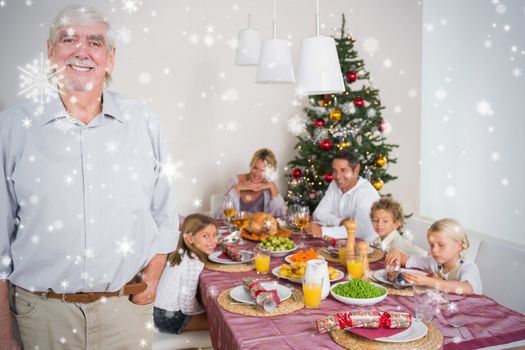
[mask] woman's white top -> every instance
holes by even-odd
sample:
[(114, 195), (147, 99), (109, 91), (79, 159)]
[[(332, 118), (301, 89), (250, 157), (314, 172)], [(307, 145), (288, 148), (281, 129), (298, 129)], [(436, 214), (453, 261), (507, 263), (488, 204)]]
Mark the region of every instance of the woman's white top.
[(157, 294), (155, 302), (155, 307), (170, 311), (180, 311), (187, 315), (192, 315), (204, 313), (205, 311), (196, 298), (197, 294), (199, 280), (199, 276), (204, 267), (204, 263), (200, 261), (197, 257), (191, 257), (184, 253), (180, 265), (170, 266), (166, 266), (161, 276), (157, 290)]

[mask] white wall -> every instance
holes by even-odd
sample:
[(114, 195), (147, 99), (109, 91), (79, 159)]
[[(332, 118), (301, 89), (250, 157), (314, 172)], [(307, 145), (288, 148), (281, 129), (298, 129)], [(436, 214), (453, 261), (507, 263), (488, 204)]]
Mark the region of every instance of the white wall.
[(525, 166), (523, 152), (525, 145), (523, 134), (525, 130), (525, 79), (522, 72), (525, 68), (525, 14), (522, 2), (517, 1), (437, 0), (426, 0), (424, 4), (422, 124), (421, 215), (438, 218), (447, 216), (457, 218), (467, 227), (498, 239), (512, 242), (525, 247), (525, 232), (523, 228), (524, 202), (525, 191), (522, 182), (525, 177)]
[[(180, 211), (186, 213), (199, 210), (192, 206), (195, 199), (203, 200), (206, 210), (210, 194), (222, 191), (229, 176), (247, 170), (250, 157), (257, 148), (267, 145), (274, 150), (282, 167), (292, 156), (295, 137), (287, 131), (287, 121), (296, 114), (301, 114), (306, 100), (295, 97), (292, 86), (255, 85), (255, 67), (234, 67), (234, 43), (239, 29), (246, 26), (248, 13), (252, 12), (254, 24), (265, 38), (271, 36), (272, 2), (260, 0), (249, 1), (231, 0), (142, 1), (137, 12), (127, 13), (121, 0), (95, 0), (88, 3), (105, 11), (112, 22), (115, 32), (127, 27), (131, 33), (130, 43), (117, 41), (117, 60), (112, 89), (150, 102), (162, 119), (164, 130), (168, 138), (174, 162), (183, 162), (180, 171), (183, 177), (177, 181)], [(383, 116), (394, 126), (388, 141), (402, 146), (396, 151), (400, 163), (390, 168), (400, 179), (386, 186), (383, 192), (391, 192), (405, 204), (408, 212), (417, 212), (419, 197), (419, 134), (421, 35), (421, 5), (416, 1), (360, 0), (321, 0), (321, 33), (327, 35), (340, 26), (340, 17), (343, 12), (347, 15), (347, 28), (357, 40), (358, 49), (377, 86), (386, 109)], [(31, 62), (44, 50), (48, 27), (56, 12), (65, 5), (79, 1), (55, 1), (33, 0), (30, 7), (23, 1), (7, 0), (6, 7), (0, 7), (0, 45), (2, 52), (0, 71), (0, 109), (19, 100), (19, 67)], [(314, 34), (315, 0), (278, 0), (278, 35), (291, 39), (293, 56), (296, 63), (301, 39)], [(375, 53), (362, 47), (368, 39), (375, 39), (378, 45)], [(239, 130), (231, 132), (225, 127), (230, 122), (237, 123)], [(281, 190), (287, 189), (281, 175)], [(198, 38), (198, 43), (192, 43), (191, 38)]]

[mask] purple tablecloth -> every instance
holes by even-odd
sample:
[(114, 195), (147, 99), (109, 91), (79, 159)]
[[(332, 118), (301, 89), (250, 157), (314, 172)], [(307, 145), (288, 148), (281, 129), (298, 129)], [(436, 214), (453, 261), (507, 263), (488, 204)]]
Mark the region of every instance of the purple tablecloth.
[[(254, 272), (234, 273), (215, 272), (205, 269), (200, 277), (200, 290), (201, 298), (207, 313), (210, 326), (210, 333), (214, 349), (226, 350), (241, 349), (245, 350), (252, 349), (262, 350), (267, 349), (343, 349), (331, 339), (329, 334), (317, 335), (315, 331), (315, 319), (340, 312), (366, 310), (395, 311), (405, 311), (414, 314), (415, 297), (406, 297), (389, 295), (383, 302), (367, 307), (354, 307), (340, 303), (330, 296), (322, 302), (320, 309), (314, 310), (302, 309), (291, 314), (261, 318), (238, 315), (223, 310), (218, 304), (216, 298), (221, 291), (242, 284), (241, 277), (258, 275)], [(432, 321), (433, 325), (440, 330), (444, 337), (444, 350), (464, 349), (473, 349), (507, 343), (525, 339), (525, 316), (507, 308), (484, 296), (467, 296), (445, 295), (448, 302), (439, 306), (440, 312), (436, 314)], [(448, 321), (465, 321), (465, 326), (458, 328), (448, 327)], [(283, 258), (272, 258), (271, 268), (283, 263)], [(307, 244), (313, 247), (320, 246), (319, 240), (307, 240)], [(383, 269), (383, 262), (372, 264), (372, 269)], [(270, 274), (265, 278), (274, 280), (274, 276)], [(300, 288), (300, 284), (291, 284)], [(337, 264), (330, 264), (340, 269)], [(250, 243), (245, 249), (254, 245)]]

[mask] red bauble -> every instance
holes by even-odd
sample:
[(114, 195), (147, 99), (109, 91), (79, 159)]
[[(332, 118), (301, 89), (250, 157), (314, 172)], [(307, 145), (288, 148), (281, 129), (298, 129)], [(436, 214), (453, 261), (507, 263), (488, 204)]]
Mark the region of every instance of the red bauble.
[(362, 98), (356, 98), (353, 102), (356, 107), (363, 107), (364, 105), (364, 99)]
[(332, 147), (332, 141), (329, 139), (325, 139), (327, 140), (322, 140), (320, 143), (320, 147), (324, 150), (330, 150)]
[(346, 73), (347, 80), (350, 82), (353, 82), (357, 80), (358, 76), (357, 72), (353, 71), (350, 71)]
[(325, 125), (325, 121), (322, 119), (316, 119), (313, 124), (316, 127), (324, 127)]
[(299, 169), (293, 169), (292, 173), (292, 177), (298, 180), (299, 179), (302, 177), (302, 171)]
[(325, 181), (330, 182), (333, 180), (333, 174), (331, 173), (329, 173), (324, 176)]

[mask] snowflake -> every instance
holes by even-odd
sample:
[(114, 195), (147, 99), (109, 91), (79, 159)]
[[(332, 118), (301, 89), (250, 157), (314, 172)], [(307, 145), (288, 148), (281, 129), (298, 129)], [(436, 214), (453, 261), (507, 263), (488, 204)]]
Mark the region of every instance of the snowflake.
[(491, 48), (493, 45), (492, 41), (490, 39), (486, 39), (483, 44), (485, 48)]
[(64, 279), (64, 281), (63, 279), (60, 283), (61, 287), (65, 290), (69, 285), (69, 281), (68, 281)]
[(84, 249), (84, 256), (89, 259), (92, 258), (94, 258), (95, 254), (94, 256), (94, 251), (93, 249), (88, 247)]
[(485, 100), (482, 100), (478, 102), (476, 106), (477, 108), (477, 113), (483, 116), (492, 116), (494, 113), (491, 107), (490, 103)]
[(454, 187), (450, 186), (446, 188), (445, 191), (446, 196), (451, 198), (455, 197), (456, 193), (456, 189)]
[(269, 164), (266, 164), (266, 166), (263, 172), (263, 178), (268, 182), (274, 182), (278, 180), (278, 172), (274, 167)]
[(210, 47), (214, 45), (215, 44), (215, 40), (213, 36), (209, 35), (208, 35), (204, 37), (203, 42), (205, 46)]
[(495, 162), (499, 161), (501, 156), (500, 155), (498, 152), (492, 152), (490, 156), (491, 160)]
[(11, 265), (11, 261), (12, 261), (10, 257), (6, 255), (4, 255), (3, 257), (2, 255), (1, 264), (6, 267), (7, 267)]
[(148, 343), (146, 340), (147, 339), (142, 338), (139, 342), (139, 345), (144, 348), (147, 347)]
[(222, 101), (233, 102), (239, 99), (239, 91), (235, 89), (228, 89), (222, 94), (221, 99)]
[(113, 155), (119, 151), (118, 147), (119, 145), (120, 144), (113, 140), (111, 140), (105, 144), (106, 146), (106, 152), (110, 154), (111, 155)]
[(21, 90), (18, 94), (19, 95), (25, 94), (25, 98), (31, 98), (34, 102), (38, 104), (36, 115), (42, 114), (44, 106), (44, 103), (49, 103), (51, 99), (57, 96), (56, 92), (61, 92), (58, 88), (58, 83), (63, 77), (59, 73), (66, 67), (56, 70), (56, 65), (50, 65), (50, 61), (44, 59), (43, 53), (40, 53), (40, 61), (35, 59), (32, 64), (27, 64), (23, 67), (16, 67), (21, 71), (20, 78), (21, 82), (19, 86)]
[(303, 133), (306, 129), (305, 122), (304, 118), (297, 116), (297, 115), (292, 118), (288, 120), (288, 131), (297, 136)]
[(505, 29), (503, 30), (507, 32), (510, 31), (511, 27), (511, 26), (507, 24), (505, 25), (504, 25), (503, 29)]
[(453, 302), (450, 302), (448, 306), (448, 310), (452, 312), (458, 311), (457, 310), (457, 304)]
[(37, 243), (40, 241), (40, 237), (37, 235), (32, 235), (31, 238), (31, 242), (36, 244)]
[(498, 4), (496, 7), (496, 11), (498, 14), (502, 14), (506, 12), (506, 6), (503, 4)]
[(32, 0), (25, 0), (25, 5), (29, 7), (32, 6), (33, 3)]
[(379, 46), (379, 44), (377, 39), (371, 37), (364, 40), (363, 44), (363, 48), (372, 58), (377, 50), (378, 52)]
[(148, 321), (147, 323), (146, 321), (145, 328), (147, 330), (153, 330), (154, 328), (154, 323), (152, 321)]
[(122, 241), (115, 241), (116, 245), (117, 243), (118, 249), (114, 252), (119, 253), (123, 253), (121, 254), (125, 257), (127, 257), (128, 253), (135, 253), (135, 252), (132, 247), (135, 243), (136, 242), (130, 242), (126, 239), (128, 238), (124, 236)]
[(64, 178), (64, 182), (66, 185), (70, 185), (73, 184), (75, 179), (73, 175), (67, 174)]
[(189, 38), (190, 43), (195, 45), (198, 44), (199, 40), (200, 40), (198, 35), (194, 33), (195, 34), (190, 35)]
[(240, 125), (239, 124), (232, 120), (230, 120), (230, 121), (226, 123), (226, 130), (227, 130), (233, 133), (233, 132), (237, 131), (240, 127)]
[(138, 0), (122, 0), (124, 6), (122, 9), (126, 11), (131, 14), (131, 13), (139, 11), (138, 10)]
[(328, 136), (328, 132), (326, 128), (318, 127), (314, 130), (314, 134), (313, 141), (316, 143), (320, 142), (322, 140), (326, 139)]
[(192, 203), (193, 207), (198, 208), (202, 207), (202, 200), (199, 198), (195, 198)]
[(182, 160), (175, 163), (172, 162), (170, 157), (169, 155), (167, 161), (161, 164), (160, 173), (160, 178), (165, 177), (168, 184), (171, 184), (172, 182), (177, 180), (183, 177), (181, 173), (180, 174), (179, 169), (183, 164)]
[(58, 112), (55, 116), (56, 120), (54, 124), (55, 128), (56, 128), (64, 133), (66, 133), (70, 131), (74, 126), (75, 122), (75, 118), (68, 113), (65, 114), (65, 117), (63, 112)]
[(22, 126), (27, 129), (28, 128), (32, 126), (32, 122), (29, 118), (25, 118), (22, 122)]
[(2, 8), (6, 7), (7, 3), (7, 1), (5, 0), (0, 0), (0, 8)]
[(447, 93), (446, 90), (439, 88), (441, 89), (436, 90), (435, 93), (435, 98), (438, 100), (443, 100), (447, 97)]
[(516, 67), (512, 69), (512, 74), (515, 78), (519, 78), (522, 74), (522, 69), (518, 67)]
[(131, 32), (128, 28), (124, 27), (123, 27), (117, 31), (117, 39), (126, 44), (130, 43), (131, 39)]

